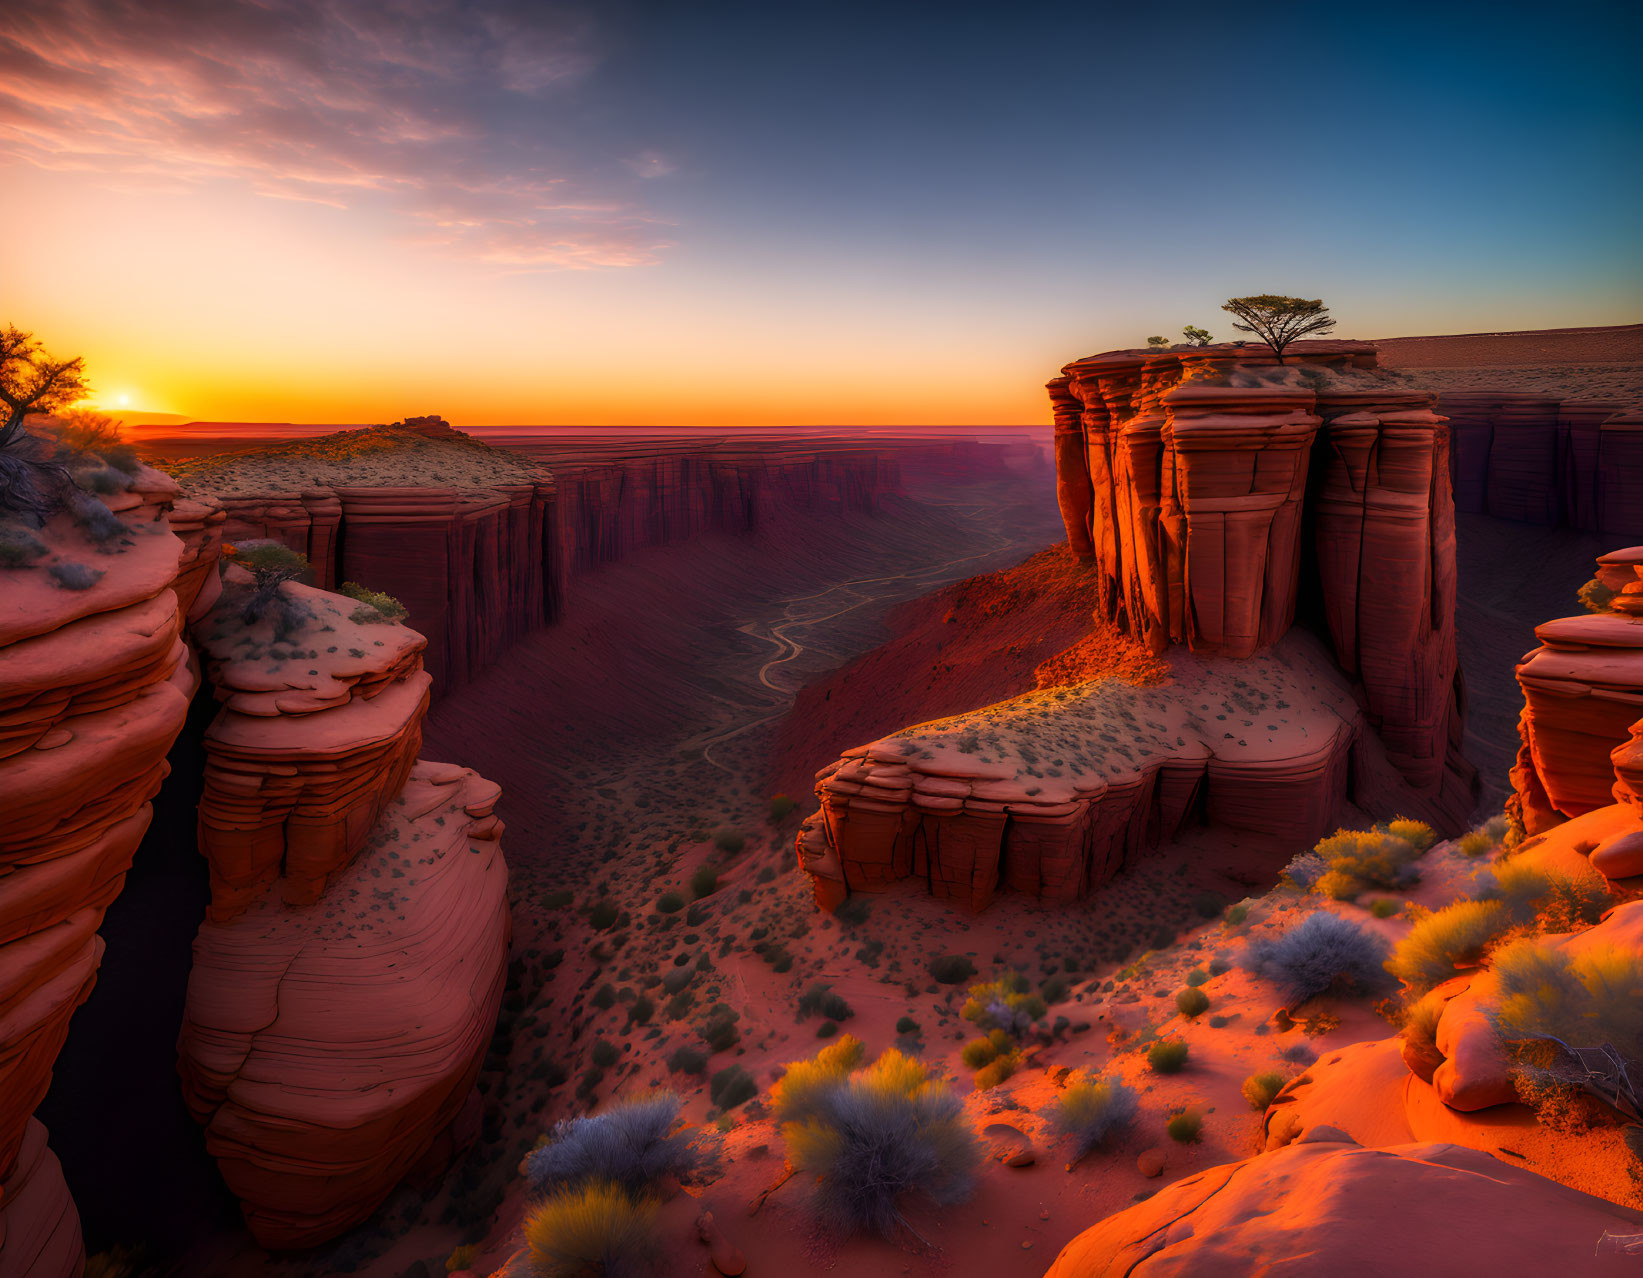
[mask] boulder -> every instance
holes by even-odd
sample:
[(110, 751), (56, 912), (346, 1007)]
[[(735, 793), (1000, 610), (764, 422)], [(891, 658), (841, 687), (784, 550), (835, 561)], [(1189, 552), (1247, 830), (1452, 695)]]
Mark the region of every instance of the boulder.
[(1643, 1213), (1567, 1188), (1486, 1153), (1446, 1143), (1405, 1143), (1373, 1151), (1345, 1141), (1324, 1139), (1295, 1144), (1184, 1178), (1083, 1232), (1062, 1250), (1045, 1278), (1109, 1278), (1183, 1274), (1239, 1278), (1250, 1273), (1360, 1275), (1396, 1273), (1416, 1278), (1444, 1278), (1458, 1274), (1521, 1274), (1528, 1259), (1538, 1273), (1630, 1273), (1636, 1258), (1603, 1251), (1605, 1238), (1643, 1235)]

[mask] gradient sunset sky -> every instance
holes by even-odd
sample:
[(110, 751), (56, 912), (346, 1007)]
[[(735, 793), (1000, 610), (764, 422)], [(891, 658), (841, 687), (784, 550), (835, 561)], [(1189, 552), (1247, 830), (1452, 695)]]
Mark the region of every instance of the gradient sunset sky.
[(1251, 291), (1323, 296), (1350, 337), (1627, 323), (1643, 319), (1643, 83), (1635, 72), (1643, 6), (1628, 4), (1080, 5), (378, 2), (343, 0), (7, 0), (0, 8), (0, 320), (32, 330), (56, 352), (85, 354), (100, 404), (222, 420), (372, 422), (437, 411), (456, 424), (1036, 423), (1049, 417), (1041, 383), (1069, 358), (1197, 324), (1230, 337), (1222, 299)]

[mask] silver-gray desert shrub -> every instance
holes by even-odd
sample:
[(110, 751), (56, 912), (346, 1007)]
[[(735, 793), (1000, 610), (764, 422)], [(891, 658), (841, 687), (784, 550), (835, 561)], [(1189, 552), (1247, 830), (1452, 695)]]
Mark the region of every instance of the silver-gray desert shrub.
[(1334, 989), (1363, 993), (1371, 991), (1384, 981), (1383, 965), (1388, 949), (1379, 936), (1328, 910), (1318, 910), (1277, 936), (1253, 938), (1245, 948), (1241, 964), (1254, 975), (1277, 983), (1294, 1003)]
[(703, 1133), (691, 1128), (673, 1132), (682, 1105), (679, 1097), (666, 1091), (631, 1099), (595, 1115), (563, 1120), (554, 1126), (548, 1143), (528, 1156), (525, 1172), (533, 1191), (544, 1192), (592, 1183), (614, 1183), (635, 1197), (654, 1188), (665, 1176), (686, 1184), (710, 1176), (716, 1167), (716, 1153)]
[(1072, 1138), (1075, 1159), (1083, 1156), (1095, 1148), (1111, 1133), (1132, 1123), (1137, 1110), (1137, 1093), (1120, 1079), (1111, 1079), (1080, 1071), (1067, 1080), (1066, 1088), (1060, 1093), (1050, 1117), (1051, 1126), (1058, 1134)]

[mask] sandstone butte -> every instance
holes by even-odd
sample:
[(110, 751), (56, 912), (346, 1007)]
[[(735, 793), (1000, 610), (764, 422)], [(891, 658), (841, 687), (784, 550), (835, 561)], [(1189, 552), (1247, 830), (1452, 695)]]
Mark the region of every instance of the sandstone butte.
[(272, 618), (246, 623), (237, 568), (218, 605), (193, 628), (220, 710), (204, 736), (206, 759), (198, 841), (211, 866), (212, 902), (197, 939), (178, 1049), (184, 1096), (257, 1241), (276, 1250), (313, 1245), (362, 1220), (436, 1149), (449, 1153), (496, 1019), (505, 977), (510, 926), (494, 786), (461, 767), (415, 761), (431, 678), (421, 667), (424, 637), (349, 598), (293, 583), (283, 588), (305, 615), (289, 632), (277, 633)]
[[(46, 1091), (73, 1012), (90, 994), (104, 950), (97, 931), (152, 817), (151, 800), (167, 773), (166, 755), (183, 725), (198, 675), (182, 637), (185, 618), (209, 606), (218, 588), (214, 567), (221, 514), (209, 503), (179, 500), (179, 487), (166, 476), (143, 466), (131, 477), (129, 489), (102, 499), (124, 526), (95, 541), (65, 513), (38, 531), (46, 551), (32, 567), (0, 571), (0, 812), (0, 1070), (0, 1274), (77, 1274), (82, 1258), (77, 1217), (42, 1127), (29, 1116)], [(48, 573), (58, 563), (80, 564), (96, 577), (84, 590), (60, 589)]]
[[(104, 498), (126, 530), (97, 544), (65, 513), (39, 531), (47, 551), (33, 567), (6, 570), (0, 607), (0, 975), (0, 1275), (71, 1276), (84, 1264), (77, 1216), (43, 1128), (29, 1116), (45, 1092), (72, 1013), (90, 993), (104, 951), (96, 930), (142, 838), (203, 664), (221, 707), (208, 732), (199, 843), (210, 864), (213, 901), (197, 940), (178, 1055), (185, 1097), (259, 1241), (272, 1248), (314, 1245), (368, 1216), (400, 1179), (433, 1171), (471, 1133), (473, 1085), (502, 995), (510, 926), (494, 786), (464, 768), (415, 760), (429, 684), (422, 636), (344, 597), (292, 583), (284, 588), (309, 616), (293, 634), (275, 637), (267, 623), (246, 624), (233, 574), (225, 596), (217, 555), (226, 516), (209, 496), (185, 497), (171, 478), (144, 466), (126, 491)], [(82, 591), (58, 588), (47, 570), (58, 561), (85, 564), (96, 578)]]
[[(979, 910), (1001, 886), (1072, 900), (1097, 887), (1144, 848), (1205, 817), (1278, 848), (1307, 845), (1329, 829), (1344, 801), (1404, 810), (1452, 829), (1470, 812), (1477, 778), (1460, 751), (1463, 726), (1454, 626), (1456, 567), (1448, 433), (1434, 396), (1376, 368), (1374, 348), (1363, 343), (1298, 343), (1288, 363), (1230, 345), (1164, 354), (1122, 350), (1073, 362), (1049, 386), (1056, 422), (1057, 495), (1071, 548), (1091, 562), (1100, 589), (1095, 621), (1132, 633), (1171, 663), (1165, 687), (1141, 689), (1116, 681), (1046, 690), (889, 736), (854, 750), (816, 775), (820, 810), (799, 833), (797, 851), (823, 909), (910, 877)], [(1293, 627), (1303, 599), (1327, 642)]]

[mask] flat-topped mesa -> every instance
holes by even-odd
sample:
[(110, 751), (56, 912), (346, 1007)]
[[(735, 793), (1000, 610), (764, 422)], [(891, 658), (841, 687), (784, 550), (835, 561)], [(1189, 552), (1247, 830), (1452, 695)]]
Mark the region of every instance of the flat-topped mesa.
[(1519, 722), (1520, 748), (1512, 773), (1513, 803), (1528, 833), (1535, 834), (1619, 800), (1630, 801), (1631, 791), (1616, 783), (1615, 770), (1628, 755), (1634, 725), (1643, 715), (1643, 547), (1633, 547), (1605, 554), (1597, 562), (1597, 581), (1615, 594), (1606, 611), (1552, 620), (1535, 627), (1541, 645), (1524, 657), (1515, 670), (1525, 699)]
[(926, 881), (932, 894), (980, 911), (1002, 887), (1061, 902), (1075, 901), (1103, 884), (1150, 845), (1170, 839), (1187, 823), (1207, 819), (1285, 847), (1310, 842), (1327, 830), (1345, 794), (1349, 762), (1362, 723), (1349, 686), (1315, 638), (1298, 633), (1245, 662), (1177, 653), (1167, 685), (1143, 687), (1112, 679), (1045, 689), (972, 712), (913, 727), (854, 750), (818, 774), (819, 812), (807, 820), (798, 840), (799, 862), (812, 878), (818, 905), (833, 910), (852, 891), (879, 891), (906, 877)]
[(1454, 627), (1455, 556), (1447, 432), (1432, 395), (1376, 369), (1374, 349), (1363, 343), (1311, 342), (1292, 345), (1283, 365), (1261, 348), (1218, 346), (1163, 353), (1122, 350), (1075, 361), (1048, 385), (1057, 418), (1058, 497), (1075, 551), (1087, 542), (1101, 575), (1107, 616), (1157, 650), (1178, 643), (1204, 654), (1246, 657), (1280, 640), (1294, 622), (1298, 596), (1319, 600), (1339, 662), (1363, 684), (1369, 718), (1412, 785), (1425, 789), (1468, 784), (1458, 750), (1460, 731)]
[[(932, 892), (980, 910), (1001, 886), (1068, 901), (1095, 889), (1147, 847), (1172, 839), (1188, 824), (1211, 821), (1271, 848), (1303, 846), (1326, 833), (1349, 798), (1377, 808), (1395, 804), (1447, 828), (1459, 825), (1475, 801), (1476, 775), (1460, 754), (1462, 727), (1454, 628), (1455, 544), (1445, 420), (1431, 409), (1434, 396), (1376, 368), (1374, 348), (1360, 342), (1295, 343), (1282, 364), (1261, 347), (1214, 346), (1165, 352), (1117, 351), (1074, 361), (1048, 387), (1055, 415), (1057, 498), (1071, 548), (1096, 574), (1096, 622), (1126, 630), (1155, 654), (1169, 653), (1170, 683), (1157, 689), (1112, 680), (1048, 689), (898, 733), (853, 751), (816, 775), (820, 811), (804, 825), (796, 849), (823, 909), (905, 878), (925, 879)], [(1322, 638), (1295, 625), (1302, 604)]]
[(427, 642), (425, 664), (442, 692), (468, 682), (514, 640), (558, 613), (553, 571), (555, 479), (544, 467), (507, 449), (493, 448), (433, 416), (179, 462), (174, 469), (193, 489), (211, 494), (227, 509), (227, 537), (276, 539), (308, 556), (313, 584), (329, 590), (348, 580), (399, 598)]

